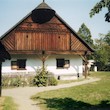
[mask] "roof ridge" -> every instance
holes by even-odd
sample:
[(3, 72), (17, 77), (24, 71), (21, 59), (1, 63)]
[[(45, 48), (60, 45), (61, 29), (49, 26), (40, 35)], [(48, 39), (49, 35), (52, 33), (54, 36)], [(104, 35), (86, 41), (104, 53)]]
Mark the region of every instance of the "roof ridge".
[(36, 9), (53, 9), (51, 7), (44, 2), (43, 2), (37, 6)]

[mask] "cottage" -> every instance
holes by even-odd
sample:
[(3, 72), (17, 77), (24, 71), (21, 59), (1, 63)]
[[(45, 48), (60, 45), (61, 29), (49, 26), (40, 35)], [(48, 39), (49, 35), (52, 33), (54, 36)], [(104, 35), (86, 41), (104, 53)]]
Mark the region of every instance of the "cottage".
[[(48, 71), (49, 71), (57, 77), (62, 76), (73, 78), (79, 74), (80, 77), (83, 73), (83, 59), (87, 54), (91, 54), (93, 51), (89, 45), (84, 42), (68, 24), (56, 13), (51, 18), (49, 21), (45, 22), (35, 22), (32, 17), (33, 11), (26, 16), (12, 28), (2, 36), (1, 37), (1, 42), (3, 43), (7, 50), (10, 54), (12, 59), (3, 63), (3, 68), (2, 70), (3, 74), (9, 73), (12, 74), (18, 73), (19, 74), (23, 73), (24, 74), (35, 74), (36, 70), (42, 66), (42, 62), (46, 67)], [(35, 9), (44, 9), (46, 9), (44, 10), (51, 9), (44, 1)], [(43, 16), (44, 18), (47, 16)], [(61, 77), (62, 79), (65, 77)]]

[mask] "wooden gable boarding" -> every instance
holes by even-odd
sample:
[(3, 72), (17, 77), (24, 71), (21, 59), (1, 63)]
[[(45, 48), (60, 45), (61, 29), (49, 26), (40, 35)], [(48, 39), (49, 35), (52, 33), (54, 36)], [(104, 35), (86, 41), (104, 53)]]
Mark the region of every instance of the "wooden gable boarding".
[(83, 55), (86, 52), (90, 53), (94, 51), (83, 41), (65, 21), (56, 14), (55, 15), (49, 22), (42, 24), (34, 23), (31, 18), (31, 13), (30, 13), (11, 29), (6, 33), (3, 35), (1, 39), (6, 48), (10, 54), (41, 54), (43, 50), (47, 54), (79, 54)]

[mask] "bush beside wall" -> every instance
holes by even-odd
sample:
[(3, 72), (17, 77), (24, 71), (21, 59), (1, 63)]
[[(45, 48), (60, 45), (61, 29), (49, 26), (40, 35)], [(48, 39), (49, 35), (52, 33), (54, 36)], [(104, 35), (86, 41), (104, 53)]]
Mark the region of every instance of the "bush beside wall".
[(28, 86), (39, 86), (37, 87), (46, 86), (54, 86), (58, 84), (57, 79), (55, 79), (55, 77), (51, 74), (53, 73), (49, 73), (46, 69), (47, 68), (42, 68), (40, 69), (39, 69), (36, 71), (36, 75), (28, 75), (30, 76), (26, 75), (13, 75), (9, 76), (11, 75), (6, 75), (2, 76), (2, 85), (4, 88), (11, 87), (18, 87), (23, 86), (21, 87)]

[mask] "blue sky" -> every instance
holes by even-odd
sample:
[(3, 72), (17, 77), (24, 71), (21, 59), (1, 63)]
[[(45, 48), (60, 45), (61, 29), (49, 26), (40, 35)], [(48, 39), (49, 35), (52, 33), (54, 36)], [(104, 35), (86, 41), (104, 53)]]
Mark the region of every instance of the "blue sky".
[[(110, 31), (110, 23), (106, 22), (104, 17), (107, 10), (106, 8), (102, 10), (99, 14), (97, 14), (92, 18), (89, 17), (90, 10), (91, 10), (96, 3), (100, 1), (101, 0), (45, 0), (45, 1), (49, 6), (55, 10), (58, 15), (63, 19), (77, 32), (80, 27), (82, 23), (85, 23), (88, 28), (90, 29), (93, 39), (95, 38), (99, 38), (99, 33), (106, 34)], [(41, 3), (44, 0), (0, 0), (0, 36), (2, 35), (11, 28), (24, 17)]]

